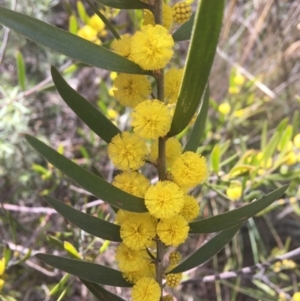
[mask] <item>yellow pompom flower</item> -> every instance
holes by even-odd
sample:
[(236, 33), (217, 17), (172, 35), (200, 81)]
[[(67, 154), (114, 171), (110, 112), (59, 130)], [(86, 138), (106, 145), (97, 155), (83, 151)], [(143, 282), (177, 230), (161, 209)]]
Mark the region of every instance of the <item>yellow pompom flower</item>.
[(242, 86), (244, 84), (245, 80), (245, 78), (242, 74), (238, 73), (233, 77), (233, 83), (238, 86)]
[(151, 247), (153, 243), (153, 239), (156, 235), (156, 231), (157, 221), (148, 213), (143, 214), (137, 214), (133, 216), (129, 219), (124, 220), (121, 224), (120, 235), (124, 244), (125, 244), (130, 248), (134, 250), (141, 250), (147, 247)]
[[(0, 261), (0, 277), (3, 276), (3, 275), (5, 271), (5, 258), (3, 257)], [(1, 291), (3, 287), (5, 282), (4, 281), (4, 280), (0, 278), (0, 291)]]
[(293, 142), (296, 148), (300, 148), (300, 133), (299, 133), (296, 135), (295, 136), (293, 140)]
[(132, 119), (131, 124), (135, 133), (139, 135), (140, 137), (148, 139), (156, 139), (162, 137), (166, 135), (170, 129), (172, 117), (166, 105), (162, 102), (156, 99), (152, 100), (147, 100), (137, 105), (132, 113)]
[(108, 153), (109, 157), (117, 168), (121, 170), (135, 170), (141, 167), (144, 163), (144, 161), (148, 153), (148, 149), (146, 144), (144, 140), (142, 140), (137, 134), (127, 132), (123, 132), (123, 133), (115, 135), (108, 146)]
[[(171, 28), (173, 20), (173, 11), (171, 7), (165, 3), (163, 1), (163, 22), (162, 26), (164, 26), (168, 31)], [(154, 25), (156, 24), (154, 18), (154, 16), (152, 12), (148, 10), (144, 10), (144, 16), (143, 25)]]
[(131, 37), (129, 34), (125, 34), (120, 36), (120, 39), (116, 39), (112, 42), (111, 47), (111, 49), (119, 55), (124, 57), (128, 57), (130, 56), (131, 44)]
[(159, 285), (153, 278), (147, 277), (143, 277), (137, 281), (133, 287), (132, 292), (132, 300), (135, 301), (159, 301), (161, 294), (161, 289)]
[(177, 287), (180, 283), (182, 279), (182, 273), (178, 273), (174, 274), (170, 273), (172, 274), (167, 274), (165, 278), (166, 278), (166, 283), (169, 287), (173, 288)]
[(170, 253), (169, 258), (169, 262), (171, 266), (173, 266), (179, 264), (180, 260), (181, 262), (182, 256), (178, 251), (174, 251)]
[(230, 113), (231, 109), (231, 107), (229, 103), (225, 102), (223, 103), (221, 103), (218, 107), (219, 114), (220, 112), (223, 115), (228, 115)]
[(191, 7), (188, 3), (184, 2), (178, 2), (180, 3), (176, 3), (173, 7), (173, 18), (174, 22), (179, 23), (177, 24), (182, 24), (186, 22), (190, 19), (192, 13), (191, 8)]
[(122, 243), (117, 247), (116, 251), (116, 255), (115, 257), (118, 264), (119, 268), (122, 272), (130, 272), (140, 270), (144, 268), (144, 267), (148, 265), (149, 261), (147, 252), (144, 250), (133, 250), (129, 248), (123, 243)]
[(100, 46), (101, 42), (97, 35), (97, 31), (90, 26), (89, 25), (85, 25), (77, 31), (77, 35), (82, 38), (92, 42)]
[(167, 104), (172, 104), (176, 103), (178, 99), (179, 91), (181, 85), (183, 73), (183, 69), (180, 69), (172, 68), (166, 72), (165, 75), (164, 79), (165, 79), (164, 85), (165, 95), (165, 100), (169, 103)]
[(207, 178), (208, 174), (206, 163), (206, 161), (204, 157), (193, 152), (188, 151), (184, 153), (175, 160), (171, 168), (171, 172), (173, 176), (175, 181), (179, 186), (186, 187), (190, 187), (198, 184), (202, 182)]
[(149, 187), (150, 186), (150, 182), (146, 177), (139, 173), (134, 171), (125, 171), (115, 177), (113, 182), (111, 183), (115, 186), (129, 193), (138, 197), (144, 197), (144, 195), (146, 191)]
[(285, 163), (289, 166), (293, 165), (297, 163), (297, 154), (292, 151), (288, 153), (285, 158), (286, 159)]
[(132, 107), (133, 108), (137, 106), (137, 105), (142, 102), (146, 100), (151, 92), (151, 85), (149, 81), (146, 76), (141, 75), (121, 74), (115, 79), (114, 84), (113, 91), (116, 99), (124, 106)]
[[(167, 166), (171, 167), (176, 158), (177, 158), (181, 155), (182, 151), (182, 146), (178, 140), (176, 138), (172, 137), (168, 139), (166, 143), (166, 160)], [(157, 160), (158, 156), (158, 140), (155, 140), (152, 145), (149, 156), (150, 161), (154, 162)]]
[(293, 294), (293, 301), (300, 301), (300, 292), (297, 292)]
[(178, 214), (183, 206), (184, 202), (183, 192), (174, 182), (168, 181), (159, 181), (154, 185), (149, 187), (145, 194), (145, 204), (151, 215), (157, 218), (170, 218)]
[(240, 182), (236, 181), (232, 182), (231, 182), (230, 186), (226, 189), (226, 195), (233, 201), (239, 200), (241, 198), (243, 190), (242, 191), (242, 186)]
[(162, 301), (174, 301), (174, 299), (172, 295), (165, 295), (164, 297), (163, 295)]
[(90, 17), (88, 21), (88, 25), (93, 28), (96, 32), (102, 36), (105, 36), (107, 33), (105, 29), (105, 25), (104, 23), (97, 14), (94, 14), (94, 15)]
[(164, 68), (171, 58), (173, 54), (173, 50), (174, 42), (172, 37), (169, 33), (167, 29), (160, 25), (146, 25), (141, 28), (141, 30), (136, 32), (132, 38), (131, 47), (131, 52), (130, 59), (140, 66), (145, 70), (154, 70)]
[(194, 197), (187, 195), (184, 198), (184, 204), (179, 214), (181, 215), (189, 222), (193, 221), (193, 220), (199, 216), (200, 207), (197, 201)]
[(134, 283), (136, 283), (140, 278), (145, 277), (155, 278), (155, 265), (153, 262), (149, 261), (148, 260), (148, 264), (142, 267), (144, 268), (141, 269), (136, 271), (126, 272), (125, 272), (122, 274), (123, 278), (129, 282)]
[(188, 236), (189, 228), (187, 221), (180, 215), (177, 215), (172, 218), (164, 219), (160, 220), (157, 226), (157, 234), (161, 241), (168, 246), (177, 246), (182, 243), (186, 240)]

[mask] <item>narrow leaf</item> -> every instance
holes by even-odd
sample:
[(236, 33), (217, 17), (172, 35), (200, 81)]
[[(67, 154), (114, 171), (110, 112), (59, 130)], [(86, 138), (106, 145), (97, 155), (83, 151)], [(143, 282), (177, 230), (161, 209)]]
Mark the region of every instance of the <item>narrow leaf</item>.
[(58, 200), (48, 196), (45, 196), (45, 200), (59, 213), (73, 224), (88, 233), (95, 236), (112, 241), (121, 242), (120, 233), (120, 228), (119, 226), (106, 221), (84, 213), (77, 210), (63, 203)]
[(221, 231), (232, 227), (239, 224), (253, 216), (261, 211), (267, 207), (280, 197), (284, 193), (288, 187), (288, 185), (285, 185), (278, 189), (277, 189), (272, 192), (253, 202), (240, 208), (232, 210), (228, 212), (212, 217), (198, 221), (190, 223), (190, 233), (211, 233)]
[(118, 72), (138, 74), (147, 74), (151, 75), (151, 72), (146, 72), (137, 65), (129, 60), (103, 47), (83, 39), (75, 35), (36, 19), (13, 11), (2, 7), (0, 7), (0, 23), (12, 29), (30, 39), (65, 55), (87, 64), (101, 68)]
[(77, 6), (76, 4), (77, 8), (78, 14), (83, 23), (86, 23), (87, 24), (89, 20), (89, 17), (83, 4), (81, 1), (77, 1)]
[(78, 29), (78, 23), (76, 17), (77, 16), (71, 15), (70, 14), (69, 21), (69, 29), (70, 33), (75, 34), (77, 33)]
[(216, 144), (213, 149), (211, 153), (211, 162), (213, 170), (215, 174), (218, 174), (219, 170), (220, 161), (221, 157), (220, 150), (220, 145), (218, 144)]
[(85, 280), (84, 279), (80, 279), (81, 281), (96, 298), (100, 301), (125, 301), (125, 300), (110, 292), (105, 289), (99, 285)]
[(29, 135), (24, 135), (29, 144), (54, 166), (82, 187), (97, 197), (118, 208), (136, 212), (145, 212), (147, 211), (142, 198), (131, 195), (121, 190), (102, 179), (71, 161), (34, 137)]
[(191, 269), (200, 265), (204, 263), (211, 258), (223, 248), (233, 237), (240, 228), (240, 223), (236, 226), (221, 232), (212, 238), (212, 239), (202, 246), (195, 252), (181, 263), (168, 273), (180, 273)]
[(209, 87), (207, 86), (201, 106), (201, 107), (195, 122), (193, 128), (186, 145), (184, 149), (184, 152), (189, 151), (196, 152), (197, 149), (199, 145), (200, 141), (205, 129), (205, 124), (208, 112), (209, 102)]
[(25, 65), (22, 53), (18, 51), (16, 55), (17, 70), (18, 76), (18, 82), (21, 89), (23, 92), (26, 88), (26, 76)]
[(173, 136), (179, 134), (188, 124), (196, 111), (206, 86), (216, 50), (219, 35), (221, 27), (225, 0), (211, 0), (209, 1), (200, 1), (195, 16), (195, 20), (193, 28), (191, 41), (189, 49), (181, 87), (170, 130), (167, 136)]
[(64, 241), (63, 246), (64, 246), (64, 250), (66, 250), (70, 256), (71, 255), (73, 258), (78, 259), (82, 259), (82, 256), (81, 255), (71, 243), (67, 241)]
[(110, 7), (121, 9), (150, 9), (150, 6), (146, 3), (139, 0), (98, 0), (94, 0), (97, 2), (107, 6)]
[(193, 26), (195, 17), (195, 14), (193, 14), (189, 20), (178, 28), (173, 35), (173, 37), (174, 41), (178, 42), (179, 41), (189, 40), (191, 36)]
[(57, 256), (46, 254), (39, 253), (35, 255), (38, 259), (51, 266), (55, 268), (59, 269), (83, 279), (91, 282), (106, 285), (112, 286), (127, 287), (133, 286), (122, 277), (122, 273), (116, 270), (97, 264), (80, 260)]
[(65, 102), (86, 125), (101, 138), (108, 143), (109, 143), (114, 136), (120, 133), (120, 131), (110, 120), (91, 104), (83, 97), (70, 87), (60, 74), (55, 67), (51, 66), (51, 72), (53, 81), (59, 93)]

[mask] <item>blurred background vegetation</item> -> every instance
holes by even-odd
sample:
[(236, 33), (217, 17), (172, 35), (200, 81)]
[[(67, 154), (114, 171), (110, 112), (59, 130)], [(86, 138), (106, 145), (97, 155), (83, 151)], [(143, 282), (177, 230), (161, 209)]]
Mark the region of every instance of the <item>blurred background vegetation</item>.
[[(300, 210), (299, 206), (300, 158), (299, 114), (300, 102), (300, 3), (294, 0), (228, 0), (218, 49), (210, 78), (210, 105), (205, 134), (199, 149), (207, 158), (210, 166), (210, 178), (200, 191), (196, 189), (191, 193), (200, 199), (203, 217), (233, 209), (258, 197), (285, 183), (290, 183), (289, 190), (284, 197), (259, 216), (246, 222), (231, 244), (201, 268), (186, 275), (185, 280), (196, 276), (201, 277), (269, 261), (280, 255), (300, 247)], [(0, 27), (0, 163), (0, 255), (7, 258), (6, 272), (0, 278), (5, 282), (0, 299), (9, 300), (94, 300), (84, 287), (75, 279), (43, 265), (29, 256), (37, 251), (76, 253), (68, 243), (72, 244), (87, 260), (93, 260), (115, 267), (112, 254), (114, 248), (108, 248), (107, 242), (95, 239), (75, 229), (46, 205), (42, 195), (49, 194), (96, 216), (105, 217), (112, 213), (106, 205), (77, 186), (46, 162), (30, 148), (23, 138), (25, 132), (36, 136), (89, 170), (98, 171), (110, 182), (115, 172), (107, 157), (105, 143), (90, 131), (62, 100), (53, 87), (50, 75), (50, 64), (60, 68), (70, 85), (124, 129), (128, 118), (128, 110), (121, 107), (114, 99), (111, 91), (115, 74), (82, 65), (26, 39), (6, 28)], [(300, 261), (295, 258), (272, 265), (259, 275), (251, 273), (220, 281), (206, 282), (199, 281), (184, 285), (174, 294), (180, 300), (291, 300), (288, 296), (300, 290)], [(94, 12), (86, 3), (82, 4), (74, 0), (36, 0), (10, 1), (0, 0), (1, 5), (76, 33)], [(134, 32), (142, 20), (142, 12), (109, 10), (102, 7), (104, 13), (120, 32)], [(176, 55), (173, 65), (183, 67), (188, 42), (181, 42), (176, 44)], [(181, 251), (186, 255), (205, 241), (205, 235), (191, 238)], [(97, 37), (105, 47), (111, 42), (112, 36), (103, 30)], [(185, 144), (190, 128), (179, 135)], [(118, 293), (126, 297), (127, 292), (119, 289)]]

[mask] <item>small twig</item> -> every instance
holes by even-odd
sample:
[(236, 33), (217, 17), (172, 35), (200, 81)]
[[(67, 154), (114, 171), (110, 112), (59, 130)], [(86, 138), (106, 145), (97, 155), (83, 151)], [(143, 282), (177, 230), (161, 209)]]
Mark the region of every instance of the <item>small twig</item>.
[(255, 273), (255, 271), (259, 269), (259, 270), (264, 269), (269, 267), (275, 263), (287, 259), (293, 258), (300, 255), (300, 247), (296, 249), (285, 254), (278, 256), (275, 258), (269, 261), (262, 263), (258, 263), (252, 266), (243, 268), (237, 271), (230, 271), (218, 274), (205, 276), (200, 278), (197, 278), (185, 281), (180, 284), (185, 285), (192, 283), (207, 282), (213, 282), (217, 280), (222, 280), (226, 279), (233, 278), (247, 274), (251, 274)]

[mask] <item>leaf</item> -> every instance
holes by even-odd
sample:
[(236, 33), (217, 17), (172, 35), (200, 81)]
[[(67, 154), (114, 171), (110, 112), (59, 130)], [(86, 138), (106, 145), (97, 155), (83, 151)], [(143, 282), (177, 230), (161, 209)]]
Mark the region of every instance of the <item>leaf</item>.
[(97, 2), (110, 7), (122, 9), (150, 9), (150, 7), (147, 3), (137, 0), (94, 0)]
[(211, 258), (223, 248), (233, 237), (239, 229), (241, 225), (239, 224), (236, 226), (221, 232), (215, 236), (209, 241), (202, 246), (195, 252), (181, 263), (168, 273), (180, 273), (191, 269), (200, 265), (204, 263)]
[(218, 174), (219, 170), (219, 167), (221, 158), (220, 149), (220, 145), (218, 144), (216, 144), (213, 149), (211, 153), (211, 162), (213, 170), (215, 174)]
[(198, 221), (190, 223), (190, 233), (209, 233), (218, 232), (230, 228), (239, 224), (253, 216), (261, 211), (271, 204), (276, 200), (285, 192), (289, 185), (285, 185), (279, 188), (257, 200), (249, 204), (237, 209), (235, 209), (225, 213)]
[(193, 14), (192, 14), (191, 18), (177, 29), (173, 35), (173, 38), (175, 42), (181, 41), (188, 40), (190, 39), (193, 26), (195, 17), (195, 13)]
[(89, 290), (98, 300), (103, 301), (125, 301), (125, 300), (110, 292), (105, 289), (99, 285), (85, 280), (84, 279), (80, 279), (81, 281)]
[(70, 87), (60, 74), (55, 67), (51, 66), (51, 72), (53, 81), (58, 91), (62, 98), (66, 103), (85, 124), (94, 132), (101, 138), (108, 143), (109, 143), (114, 136), (120, 133), (120, 131), (110, 120), (91, 104), (83, 97)]
[(193, 28), (191, 41), (187, 57), (187, 60), (178, 99), (173, 118), (170, 131), (168, 134), (169, 137), (179, 134), (189, 123), (196, 111), (206, 86), (216, 50), (219, 35), (221, 27), (225, 0), (211, 0), (209, 1), (200, 1), (195, 16), (195, 20)]
[(127, 287), (132, 287), (132, 284), (128, 283), (122, 276), (122, 273), (116, 270), (97, 264), (80, 260), (40, 253), (35, 255), (38, 259), (51, 266), (55, 268), (59, 269), (83, 279), (91, 282), (106, 285), (112, 286)]
[(18, 51), (16, 55), (17, 70), (18, 76), (18, 82), (21, 89), (23, 92), (26, 88), (26, 76), (25, 65), (22, 53)]
[(45, 200), (59, 213), (73, 224), (88, 233), (95, 236), (112, 241), (121, 242), (120, 233), (120, 228), (119, 226), (106, 221), (79, 211), (69, 206), (58, 200), (48, 196), (45, 196)]
[(36, 19), (13, 11), (2, 7), (0, 7), (0, 23), (12, 29), (30, 39), (65, 55), (87, 64), (101, 68), (118, 72), (138, 74), (147, 74), (151, 75), (151, 72), (146, 72), (137, 65), (129, 60), (103, 47), (83, 39), (75, 35)]
[(24, 135), (29, 144), (54, 166), (82, 187), (97, 197), (114, 206), (126, 210), (136, 212), (147, 212), (143, 199), (129, 194), (123, 191), (90, 172), (71, 161), (34, 137), (29, 135)]
[(209, 87), (207, 86), (201, 106), (201, 107), (196, 120), (194, 124), (193, 128), (186, 145), (184, 149), (184, 152), (189, 151), (196, 152), (196, 151), (198, 147), (203, 133), (205, 129), (205, 124), (208, 112), (209, 102)]
[(75, 258), (76, 259), (82, 259), (82, 257), (78, 251), (76, 249), (70, 242), (66, 241), (64, 241), (63, 246), (64, 246), (64, 250), (66, 250), (68, 254)]
[(89, 20), (89, 17), (83, 4), (81, 1), (77, 1), (76, 5), (77, 7), (78, 14), (80, 18), (83, 23), (87, 24)]

